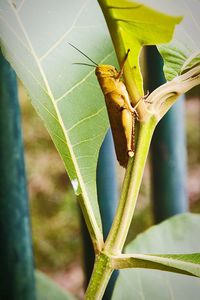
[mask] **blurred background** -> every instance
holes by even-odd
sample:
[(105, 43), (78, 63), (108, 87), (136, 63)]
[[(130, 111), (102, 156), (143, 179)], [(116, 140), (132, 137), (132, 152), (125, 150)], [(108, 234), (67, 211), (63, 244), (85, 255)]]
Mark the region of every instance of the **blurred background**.
[[(64, 166), (45, 128), (28, 100), (28, 96), (20, 81), (19, 83), (19, 95), (21, 107), (26, 166), (33, 236), (33, 243), (36, 267), (46, 273), (59, 284), (80, 298), (83, 294), (83, 284), (84, 280), (83, 269), (83, 252), (81, 232), (80, 211), (69, 180), (65, 171)], [(199, 90), (195, 89), (187, 95), (185, 106), (185, 123), (186, 131), (188, 163), (187, 182), (187, 190), (189, 198), (189, 203), (190, 211), (200, 213), (200, 107)], [(145, 230), (154, 223), (150, 198), (151, 193), (150, 186), (150, 164), (147, 162), (134, 220), (131, 226), (127, 242), (134, 238), (137, 234)], [(124, 170), (116, 164), (118, 176), (119, 190), (124, 174)]]

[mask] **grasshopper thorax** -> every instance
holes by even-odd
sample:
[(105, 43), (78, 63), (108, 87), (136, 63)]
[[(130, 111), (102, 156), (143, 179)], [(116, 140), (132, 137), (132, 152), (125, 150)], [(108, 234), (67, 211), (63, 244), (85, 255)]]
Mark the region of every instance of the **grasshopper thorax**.
[(95, 73), (98, 78), (103, 78), (110, 77), (117, 78), (118, 74), (118, 72), (114, 66), (110, 65), (98, 65), (95, 70)]

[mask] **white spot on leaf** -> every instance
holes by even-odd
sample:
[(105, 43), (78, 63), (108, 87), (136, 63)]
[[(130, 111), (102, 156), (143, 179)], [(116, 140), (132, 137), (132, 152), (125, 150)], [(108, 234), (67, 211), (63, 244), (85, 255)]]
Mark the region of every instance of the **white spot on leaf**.
[(73, 188), (75, 192), (76, 193), (77, 193), (79, 184), (77, 179), (72, 179), (71, 181)]

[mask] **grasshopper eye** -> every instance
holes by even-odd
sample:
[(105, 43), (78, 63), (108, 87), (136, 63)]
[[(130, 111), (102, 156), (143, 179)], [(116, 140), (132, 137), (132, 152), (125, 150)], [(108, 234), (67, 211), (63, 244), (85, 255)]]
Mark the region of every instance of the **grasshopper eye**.
[(97, 71), (95, 72), (97, 76), (98, 75), (102, 74), (101, 71)]

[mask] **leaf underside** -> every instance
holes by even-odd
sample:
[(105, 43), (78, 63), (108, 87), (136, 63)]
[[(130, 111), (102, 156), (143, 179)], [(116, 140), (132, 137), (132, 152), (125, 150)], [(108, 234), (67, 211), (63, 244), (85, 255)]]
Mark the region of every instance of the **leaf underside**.
[(60, 287), (51, 279), (48, 277), (43, 273), (39, 271), (36, 271), (35, 274), (36, 285), (37, 299), (40, 300), (75, 300), (75, 298)]
[[(76, 62), (88, 63), (88, 61), (71, 47), (66, 42), (72, 43), (90, 56), (98, 63), (114, 64), (114, 54), (102, 16), (96, 2), (89, 0), (76, 0), (68, 5), (67, 1), (61, 1), (58, 6), (56, 0), (16, 1), (0, 2), (0, 33), (2, 50), (22, 81), (30, 94), (32, 103), (46, 126), (63, 160), (76, 194), (82, 194), (85, 206), (94, 228), (98, 231), (101, 227), (101, 223), (96, 192), (96, 169), (98, 154), (100, 147), (108, 127), (108, 120), (103, 98), (94, 74), (94, 70), (85, 66), (72, 65)], [(199, 63), (199, 41), (196, 37), (199, 32), (199, 21), (198, 17), (199, 5), (199, 0), (177, 0), (172, 3), (166, 0), (156, 1), (99, 0), (104, 9), (104, 13), (109, 19), (109, 26), (112, 36), (113, 30), (120, 35), (117, 51), (118, 56), (123, 57), (127, 48), (131, 49), (129, 60), (131, 76), (135, 83), (140, 94), (143, 94), (143, 85), (139, 65), (139, 55), (143, 45), (160, 44), (159, 49), (165, 61), (165, 71), (167, 79), (172, 79), (175, 75), (186, 70)], [(186, 10), (189, 17), (181, 21), (180, 15), (186, 16)], [(174, 37), (170, 44), (165, 44), (171, 40), (176, 25)], [(193, 28), (194, 35), (190, 32)], [(115, 45), (115, 37), (113, 39)]]
[[(144, 253), (150, 253), (154, 255), (153, 257), (147, 254), (149, 260), (152, 259), (162, 264), (164, 260), (163, 271), (166, 265), (181, 268), (186, 271), (192, 272), (196, 276), (200, 276), (200, 245), (199, 241), (200, 219), (200, 215), (191, 214), (187, 214), (179, 215), (171, 218), (158, 225), (154, 226), (138, 236), (135, 240), (128, 245), (126, 249), (126, 253), (137, 253), (140, 255), (145, 257)], [(137, 269), (121, 270), (115, 288), (114, 294), (112, 299), (117, 300), (130, 300), (134, 299), (138, 300), (143, 299), (153, 300), (160, 299), (167, 300), (172, 298), (185, 300), (192, 299), (196, 300), (199, 299), (200, 287), (200, 282), (199, 278), (192, 277), (168, 272), (159, 271), (160, 265), (157, 270), (145, 269)]]
[(97, 219), (98, 225), (92, 225), (101, 228), (101, 223), (96, 192), (96, 168), (99, 150), (108, 127), (108, 120), (103, 97), (94, 74), (94, 69), (86, 66), (73, 65), (74, 62), (86, 62), (88, 61), (67, 43), (70, 42), (92, 56), (98, 62), (112, 63), (114, 54), (103, 19), (97, 4), (93, 1), (77, 0), (70, 3), (62, 0), (58, 5), (57, 1), (28, 1), (0, 1), (0, 27), (1, 47), (4, 54), (29, 92), (32, 104), (44, 122), (63, 160), (76, 194), (82, 194), (87, 208), (93, 220)]

